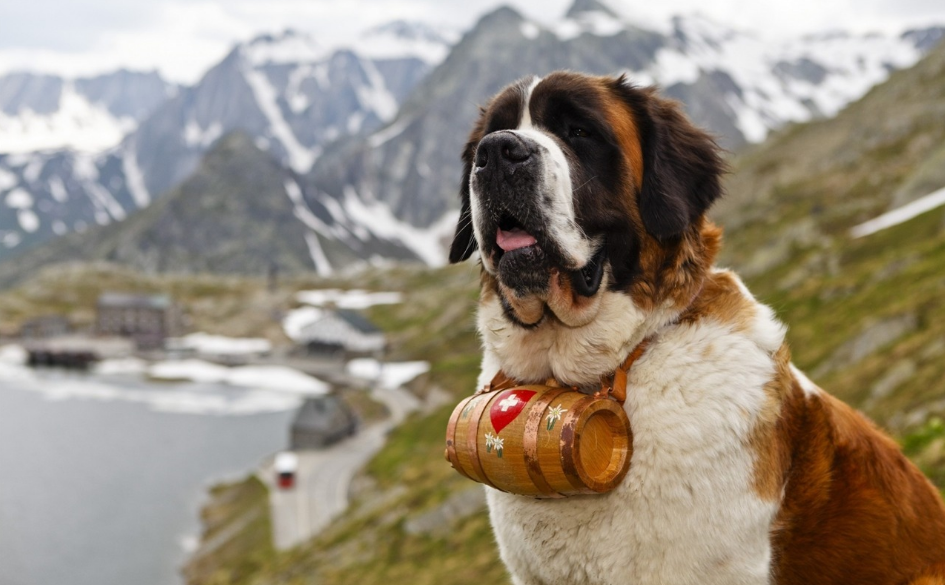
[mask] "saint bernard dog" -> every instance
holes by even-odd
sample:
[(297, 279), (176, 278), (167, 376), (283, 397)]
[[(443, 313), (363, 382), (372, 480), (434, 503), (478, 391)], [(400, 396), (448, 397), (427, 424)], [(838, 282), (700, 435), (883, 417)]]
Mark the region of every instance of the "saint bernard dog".
[(503, 560), (517, 585), (746, 584), (831, 584), (884, 585), (945, 583), (945, 508), (937, 491), (891, 440), (857, 412), (820, 389), (791, 364), (783, 326), (768, 307), (758, 302), (733, 272), (713, 267), (722, 231), (706, 218), (707, 209), (720, 195), (724, 163), (712, 138), (688, 122), (677, 104), (619, 78), (559, 72), (510, 84), (483, 109), (464, 151), (460, 218), (449, 256), (456, 263), (477, 252), (482, 266), (478, 326), (484, 348), (480, 388), (499, 371), (521, 383), (541, 383), (550, 378), (592, 392), (646, 339), (645, 349), (629, 371), (625, 407), (634, 434), (630, 472), (614, 491), (599, 495), (539, 500), (486, 488), (491, 521)]

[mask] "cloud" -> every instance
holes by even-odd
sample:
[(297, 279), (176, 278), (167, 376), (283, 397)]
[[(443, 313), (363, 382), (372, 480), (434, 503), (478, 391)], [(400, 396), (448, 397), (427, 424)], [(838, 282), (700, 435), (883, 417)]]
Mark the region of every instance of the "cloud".
[[(0, 73), (20, 68), (77, 76), (109, 71), (122, 66), (135, 69), (157, 69), (172, 80), (191, 84), (236, 44), (262, 33), (272, 33), (292, 28), (312, 34), (319, 43), (329, 46), (347, 45), (365, 29), (396, 19), (418, 20), (455, 29), (469, 28), (481, 14), (510, 3), (530, 18), (545, 22), (560, 18), (572, 0), (489, 0), (478, 2), (463, 0), (158, 0), (31, 0), (24, 2), (0, 2), (0, 22), (4, 22), (4, 33), (0, 38)], [(613, 5), (630, 20), (644, 24), (667, 20), (673, 14), (700, 12), (729, 26), (776, 35), (790, 35), (827, 29), (877, 30), (898, 31), (905, 27), (933, 23), (945, 24), (945, 4), (939, 0), (793, 0), (789, 3), (749, 2), (742, 0), (669, 0), (662, 2), (641, 2), (634, 0), (602, 0)]]

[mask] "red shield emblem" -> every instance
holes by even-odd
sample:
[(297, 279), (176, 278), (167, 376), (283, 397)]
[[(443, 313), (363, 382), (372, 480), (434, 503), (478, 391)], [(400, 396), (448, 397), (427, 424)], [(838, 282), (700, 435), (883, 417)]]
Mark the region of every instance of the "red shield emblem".
[(501, 432), (510, 423), (521, 413), (527, 403), (537, 392), (534, 391), (519, 389), (505, 391), (501, 393), (492, 405), (490, 409), (490, 419), (497, 433)]

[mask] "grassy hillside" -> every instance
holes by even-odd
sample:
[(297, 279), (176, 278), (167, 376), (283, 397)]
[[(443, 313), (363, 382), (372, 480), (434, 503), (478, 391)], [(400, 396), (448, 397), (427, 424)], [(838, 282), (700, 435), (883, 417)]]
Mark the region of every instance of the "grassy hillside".
[(292, 294), (297, 290), (313, 286), (315, 279), (302, 277), (282, 280), (274, 290), (269, 290), (265, 279), (233, 276), (207, 275), (173, 275), (145, 274), (109, 263), (87, 264), (74, 263), (48, 266), (19, 286), (0, 291), (0, 335), (14, 335), (26, 319), (48, 314), (63, 314), (79, 329), (89, 327), (94, 323), (96, 301), (102, 292), (155, 293), (169, 294), (183, 308), (193, 329), (235, 336), (264, 336), (276, 342), (285, 341), (279, 321), (280, 312), (293, 306)]
[(791, 128), (737, 159), (728, 184), (729, 196), (714, 213), (727, 228), (722, 262), (739, 269), (757, 296), (774, 307), (789, 326), (789, 338), (796, 363), (825, 387), (899, 433), (907, 432), (943, 406), (935, 402), (945, 394), (945, 207), (931, 211), (909, 222), (856, 240), (848, 234), (853, 226), (945, 186), (945, 45), (940, 46), (914, 68), (897, 73), (834, 119)]

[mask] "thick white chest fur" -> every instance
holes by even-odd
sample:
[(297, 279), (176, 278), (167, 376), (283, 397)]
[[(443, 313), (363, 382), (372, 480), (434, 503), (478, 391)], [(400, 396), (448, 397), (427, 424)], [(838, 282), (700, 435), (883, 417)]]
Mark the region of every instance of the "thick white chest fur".
[[(779, 503), (761, 499), (752, 488), (755, 455), (748, 442), (765, 402), (764, 386), (775, 375), (772, 355), (783, 342), (783, 329), (766, 306), (757, 305), (749, 330), (737, 331), (733, 325), (704, 320), (692, 325), (665, 325), (630, 372), (626, 408), (633, 431), (633, 453), (629, 474), (617, 489), (607, 494), (554, 500), (535, 500), (486, 488), (490, 514), (502, 556), (517, 585), (769, 584), (771, 552), (769, 533)], [(526, 360), (525, 353), (496, 353), (497, 348), (510, 347), (509, 332), (482, 330), (486, 349), (481, 380), (489, 380), (499, 367), (507, 368), (509, 361)], [(576, 343), (593, 343), (620, 353), (637, 341), (630, 331), (639, 331), (644, 324), (631, 317), (622, 335), (613, 331), (595, 335), (585, 330)], [(480, 326), (488, 324), (492, 311), (487, 304), (480, 309)], [(576, 355), (593, 348), (574, 347)]]

